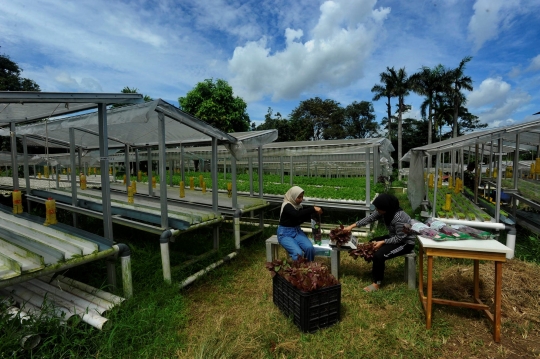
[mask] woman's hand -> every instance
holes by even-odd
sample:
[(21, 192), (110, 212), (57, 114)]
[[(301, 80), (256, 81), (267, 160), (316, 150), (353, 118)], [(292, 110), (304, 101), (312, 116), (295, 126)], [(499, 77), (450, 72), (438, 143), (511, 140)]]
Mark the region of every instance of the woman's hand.
[(314, 206), (314, 211), (315, 209), (316, 213), (321, 214), (323, 213), (322, 209), (320, 207)]
[(351, 232), (352, 230), (355, 226), (356, 225), (349, 225), (351, 226), (344, 227), (343, 230), (345, 232)]
[(376, 241), (374, 244), (374, 248), (373, 246), (374, 251), (376, 251), (382, 247), (385, 243), (385, 241), (383, 240), (381, 241)]

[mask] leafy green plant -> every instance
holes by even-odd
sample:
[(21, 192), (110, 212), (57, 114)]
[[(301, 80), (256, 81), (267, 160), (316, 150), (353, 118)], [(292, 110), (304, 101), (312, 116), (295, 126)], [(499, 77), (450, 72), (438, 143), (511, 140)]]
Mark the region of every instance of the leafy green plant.
[(298, 289), (304, 292), (309, 292), (326, 287), (339, 284), (338, 280), (332, 275), (327, 266), (314, 261), (309, 261), (304, 258), (300, 258), (295, 261), (289, 260), (285, 261), (277, 259), (271, 262), (266, 262), (266, 267), (271, 273), (272, 277), (276, 275), (280, 275)]

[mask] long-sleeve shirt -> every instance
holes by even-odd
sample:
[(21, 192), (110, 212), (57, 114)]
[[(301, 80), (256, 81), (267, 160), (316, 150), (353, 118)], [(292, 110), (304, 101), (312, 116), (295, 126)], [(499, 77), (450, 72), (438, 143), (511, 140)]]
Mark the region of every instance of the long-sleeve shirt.
[(293, 205), (288, 203), (283, 207), (283, 211), (280, 217), (279, 225), (286, 227), (295, 227), (300, 226), (302, 223), (311, 221), (311, 216), (315, 211), (314, 207), (307, 207), (297, 210), (293, 206)]
[[(411, 218), (408, 214), (401, 210), (395, 213), (394, 217), (388, 226), (387, 224), (386, 226), (390, 234), (390, 238), (385, 239), (385, 243), (391, 244), (406, 243), (415, 244), (415, 236), (406, 234), (403, 230), (403, 225), (410, 222)], [(372, 223), (380, 219), (384, 219), (382, 214), (381, 216), (378, 211), (374, 211), (371, 215), (363, 219), (356, 222), (356, 226), (359, 227)]]

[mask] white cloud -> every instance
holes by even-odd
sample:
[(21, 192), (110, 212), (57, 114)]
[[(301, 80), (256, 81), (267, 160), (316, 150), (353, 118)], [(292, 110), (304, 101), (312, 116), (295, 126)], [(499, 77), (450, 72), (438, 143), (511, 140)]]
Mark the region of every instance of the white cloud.
[(469, 32), (469, 39), (473, 41), (476, 50), (480, 49), (485, 42), (497, 38), (499, 32), (503, 26), (501, 25), (508, 23), (519, 9), (519, 0), (477, 0), (473, 6), (474, 10), (474, 15), (471, 17), (468, 28)]
[(530, 102), (532, 98), (528, 93), (517, 90), (512, 90), (510, 85), (499, 77), (497, 78), (489, 78), (483, 81), (478, 89), (472, 92), (468, 97), (467, 105), (472, 113), (478, 116), (480, 121), (494, 127), (510, 125), (514, 122), (512, 116), (525, 105)]
[(527, 71), (539, 71), (540, 69), (540, 54), (539, 54), (531, 60), (531, 62), (528, 68), (527, 67)]
[(391, 10), (389, 8), (373, 9), (376, 0), (353, 1), (349, 0), (325, 1), (320, 7), (320, 16), (317, 23), (310, 32), (311, 37), (302, 42), (304, 32), (300, 29), (287, 29), (285, 35), (287, 39), (284, 50), (273, 53), (268, 46), (268, 39), (264, 37), (257, 41), (249, 41), (243, 46), (236, 47), (232, 57), (229, 61), (229, 69), (233, 76), (231, 81), (236, 93), (248, 101), (257, 100), (270, 95), (273, 100), (295, 98), (301, 94), (322, 87), (328, 90), (349, 85), (362, 77), (365, 64), (376, 46), (375, 39), (383, 31), (382, 23)]
[(477, 89), (471, 92), (467, 98), (467, 106), (474, 108), (479, 108), (486, 105), (491, 104), (498, 106), (502, 104), (506, 99), (511, 88), (510, 84), (502, 80), (501, 76), (496, 78), (488, 78), (483, 81)]

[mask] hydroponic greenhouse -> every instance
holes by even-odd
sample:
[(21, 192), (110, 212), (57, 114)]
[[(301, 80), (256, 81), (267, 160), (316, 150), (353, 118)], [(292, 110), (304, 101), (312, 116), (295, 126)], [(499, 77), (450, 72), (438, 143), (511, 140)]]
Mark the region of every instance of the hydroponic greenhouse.
[[(256, 148), (247, 149), (245, 156), (241, 159), (235, 161), (236, 170), (232, 170), (231, 157), (225, 147), (218, 147), (219, 188), (224, 190), (236, 171), (236, 184), (239, 194), (253, 197), (257, 196), (271, 202), (278, 203), (282, 202), (284, 193), (293, 185), (298, 185), (306, 190), (306, 204), (345, 209), (367, 210), (371, 201), (376, 193), (384, 189), (385, 180), (389, 179), (392, 162), (391, 153), (394, 149), (389, 140), (383, 138), (361, 139), (287, 142), (271, 142)], [(180, 149), (169, 149), (167, 153), (168, 158), (175, 159), (195, 176), (203, 175), (211, 162), (211, 147), (184, 147)], [(158, 153), (154, 151), (149, 154), (153, 159), (157, 159)], [(117, 161), (122, 161), (121, 154), (114, 157)], [(194, 160), (199, 163), (196, 170), (193, 165)], [(147, 158), (148, 153), (142, 153), (143, 158)], [(242, 136), (249, 133), (235, 135)]]
[[(413, 149), (401, 159), (410, 162), (408, 181), (408, 195), (413, 209), (423, 204), (426, 215), (451, 222), (456, 221), (474, 221), (476, 226), (482, 226), (479, 222), (485, 222), (483, 226), (500, 230), (507, 229), (517, 223), (540, 233), (540, 221), (537, 214), (531, 215), (534, 211), (540, 210), (540, 202), (537, 194), (540, 189), (540, 119), (518, 125), (476, 132)], [(521, 160), (520, 156), (532, 158), (529, 161)]]

